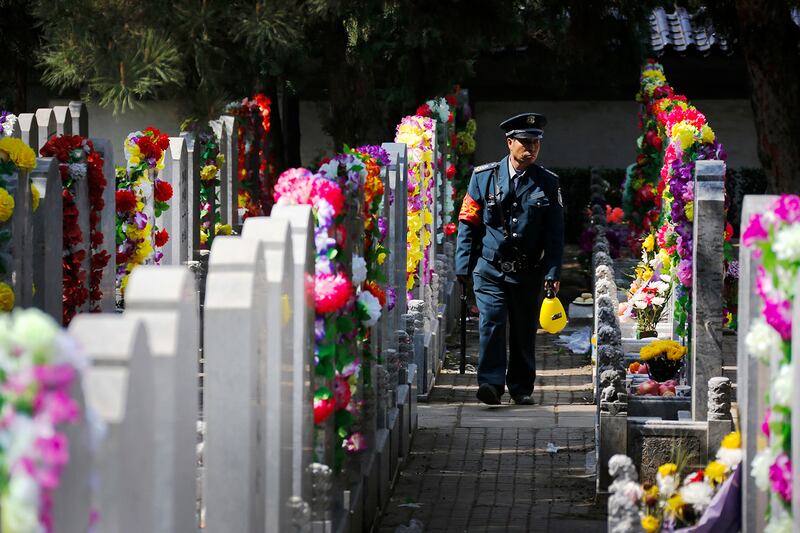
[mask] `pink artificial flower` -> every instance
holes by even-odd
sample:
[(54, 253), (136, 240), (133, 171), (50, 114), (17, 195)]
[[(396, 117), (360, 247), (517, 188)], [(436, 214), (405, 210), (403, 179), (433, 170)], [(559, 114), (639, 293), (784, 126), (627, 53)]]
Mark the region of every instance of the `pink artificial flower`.
[(338, 310), (345, 305), (352, 295), (353, 287), (349, 279), (342, 272), (335, 275), (325, 274), (316, 275), (315, 280), (314, 297), (316, 313), (321, 314), (330, 313)]
[(53, 424), (59, 424), (67, 422), (76, 423), (79, 419), (79, 409), (77, 404), (66, 390), (58, 390), (54, 391), (43, 391), (38, 394), (34, 400), (34, 408), (37, 415), (43, 414), (49, 418)]
[(791, 331), (792, 327), (791, 320), (792, 311), (790, 302), (787, 300), (775, 300), (767, 299), (764, 303), (763, 312), (766, 322), (776, 330), (784, 341), (791, 340)]
[(69, 387), (75, 378), (76, 373), (74, 368), (68, 364), (62, 364), (58, 365), (36, 365), (33, 370), (35, 378), (45, 387), (50, 388), (54, 388)]
[(746, 247), (750, 247), (758, 241), (766, 240), (768, 237), (768, 232), (762, 223), (762, 215), (758, 214), (754, 214), (751, 218), (747, 227), (742, 235), (742, 242)]
[(787, 223), (792, 223), (800, 221), (800, 196), (795, 195), (783, 194), (775, 203), (773, 207), (776, 216), (781, 220)]
[(352, 394), (349, 382), (341, 376), (336, 376), (333, 386), (334, 390), (335, 406), (336, 410), (341, 410), (346, 408), (350, 402)]
[(769, 469), (769, 477), (773, 491), (777, 493), (786, 502), (791, 502), (792, 496), (792, 466), (791, 461), (785, 452), (781, 452)]
[(676, 274), (682, 285), (683, 285), (687, 288), (692, 288), (692, 280), (693, 276), (691, 259), (684, 259), (680, 261)]
[(367, 449), (367, 443), (366, 439), (362, 433), (356, 432), (351, 435), (344, 440), (343, 444), (343, 448), (349, 453), (357, 453), (363, 451)]
[(67, 464), (69, 460), (69, 449), (67, 437), (62, 433), (54, 433), (52, 437), (38, 437), (33, 445), (39, 453), (43, 461), (49, 464), (58, 466)]
[(770, 430), (769, 425), (771, 414), (771, 409), (768, 405), (765, 412), (764, 419), (761, 425), (761, 430), (767, 439), (769, 438), (771, 433)]
[(308, 204), (312, 193), (313, 183), (313, 176), (311, 172), (304, 168), (291, 168), (283, 172), (279, 177), (274, 187), (274, 198), (276, 203), (285, 204)]
[(330, 180), (319, 177), (316, 177), (313, 181), (311, 193), (311, 202), (315, 205), (320, 198), (327, 200), (334, 210), (334, 217), (338, 215), (344, 206), (345, 199), (341, 189), (338, 184)]

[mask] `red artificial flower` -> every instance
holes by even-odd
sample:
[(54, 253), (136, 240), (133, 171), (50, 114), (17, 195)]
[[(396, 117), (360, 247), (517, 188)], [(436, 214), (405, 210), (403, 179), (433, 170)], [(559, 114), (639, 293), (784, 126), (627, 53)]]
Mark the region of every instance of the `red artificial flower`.
[(419, 116), (428, 117), (432, 116), (431, 115), (431, 111), (430, 107), (426, 104), (422, 104), (424, 105), (419, 106), (416, 111), (415, 114)]
[(621, 208), (617, 207), (612, 209), (610, 205), (606, 205), (606, 213), (607, 223), (612, 224), (617, 224), (622, 222), (624, 218), (624, 212)]
[(445, 96), (445, 99), (450, 107), (455, 107), (457, 102), (455, 94), (449, 94)]
[(133, 211), (136, 208), (137, 202), (135, 194), (129, 190), (122, 189), (116, 191), (116, 210), (120, 213), (125, 213)]
[(129, 258), (129, 254), (122, 252), (117, 252), (116, 255), (116, 264), (119, 265), (123, 265), (127, 263)]
[(173, 194), (173, 188), (167, 181), (156, 179), (154, 190), (154, 197), (157, 202), (167, 202), (172, 198)]
[(443, 229), (444, 229), (444, 234), (447, 236), (454, 234), (457, 230), (456, 224), (451, 222), (451, 223), (446, 224)]
[(381, 306), (384, 306), (386, 302), (386, 295), (377, 282), (373, 280), (370, 280), (365, 283), (365, 287), (371, 294), (377, 298)]
[(448, 118), (448, 123), (452, 124), (453, 122), (454, 124), (454, 114), (451, 112), (450, 111)]
[(447, 168), (446, 172), (446, 176), (448, 180), (452, 180), (454, 177), (456, 173), (456, 169), (454, 165), (450, 164)]
[(326, 399), (315, 399), (313, 403), (314, 422), (318, 425), (325, 421), (333, 412), (335, 407), (335, 400), (331, 397)]
[(155, 245), (159, 247), (163, 247), (168, 241), (169, 235), (166, 229), (162, 229), (154, 234)]

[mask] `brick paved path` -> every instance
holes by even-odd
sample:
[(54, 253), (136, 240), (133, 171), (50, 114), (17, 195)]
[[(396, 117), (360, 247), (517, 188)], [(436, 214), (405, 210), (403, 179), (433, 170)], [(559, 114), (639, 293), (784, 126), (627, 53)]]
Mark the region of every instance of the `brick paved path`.
[[(536, 406), (514, 406), (506, 393), (503, 406), (489, 408), (480, 404), (475, 397), (477, 386), (474, 372), (459, 376), (457, 368), (458, 345), (451, 345), (447, 362), (438, 379), (429, 404), (419, 404), (419, 428), (412, 445), (412, 453), (403, 468), (379, 527), (380, 532), (393, 533), (399, 525), (408, 525), (412, 519), (421, 521), (425, 532), (542, 531), (582, 533), (605, 530), (605, 507), (595, 502), (593, 464), (594, 438), (594, 407), (591, 401), (591, 367), (587, 356), (577, 356), (552, 344), (555, 337), (540, 332), (537, 342)], [(471, 318), (468, 328), (468, 358), (473, 365), (477, 359), (476, 319)]]

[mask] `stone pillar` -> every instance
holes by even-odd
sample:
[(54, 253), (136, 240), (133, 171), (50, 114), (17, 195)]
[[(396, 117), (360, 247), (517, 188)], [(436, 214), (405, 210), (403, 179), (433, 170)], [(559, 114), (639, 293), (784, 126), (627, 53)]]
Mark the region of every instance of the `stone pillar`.
[(126, 316), (140, 320), (147, 329), (153, 361), (154, 443), (153, 456), (155, 476), (151, 494), (156, 523), (153, 531), (163, 533), (196, 532), (196, 495), (195, 456), (193, 452), (196, 445), (196, 422), (198, 418), (198, 383), (196, 372), (200, 336), (199, 305), (194, 277), (186, 266), (141, 266), (132, 273), (126, 292)]
[(33, 285), (36, 290), (33, 299), (33, 305), (44, 311), (61, 324), (63, 317), (63, 213), (62, 184), (58, 162), (53, 158), (37, 158), (37, 167), (30, 172), (31, 186), (37, 188), (40, 198), (38, 210), (33, 215), (33, 258), (32, 262), (33, 276)]
[(725, 435), (734, 430), (734, 426), (731, 413), (731, 396), (732, 390), (730, 378), (724, 377), (714, 377), (708, 380), (708, 431), (707, 448), (710, 460), (714, 457)]
[(723, 291), (723, 247), (725, 226), (724, 191), (725, 162), (721, 161), (697, 161), (695, 173), (693, 241), (693, 263), (692, 300), (691, 355), (690, 362), (692, 370), (692, 416), (695, 421), (706, 421), (708, 400), (708, 379), (722, 375), (722, 304), (720, 295)]
[(266, 347), (263, 341), (273, 330), (266, 327), (266, 273), (263, 245), (259, 240), (244, 240), (238, 237), (222, 236), (213, 243), (210, 256), (204, 310), (204, 356), (205, 360), (204, 417), (206, 424), (203, 491), (206, 509), (206, 528), (210, 531), (241, 531), (265, 533), (265, 513), (264, 482), (265, 456), (263, 452), (265, 432), (262, 421), (266, 407), (263, 398), (261, 363), (265, 356)]
[[(91, 138), (92, 142), (96, 151), (103, 156), (103, 172), (107, 183), (103, 194), (104, 202), (104, 207), (100, 215), (100, 229), (104, 237), (102, 247), (109, 255), (110, 259), (104, 269), (100, 287), (103, 294), (100, 306), (101, 312), (113, 312), (116, 306), (115, 295), (116, 257), (116, 181), (113, 146), (111, 142), (107, 139)], [(88, 120), (84, 109), (80, 116), (80, 121)], [(81, 121), (78, 126), (83, 127)]]
[(180, 136), (184, 138), (187, 152), (187, 176), (188, 180), (187, 195), (188, 212), (187, 219), (190, 234), (188, 239), (189, 249), (188, 256), (190, 260), (198, 260), (200, 249), (200, 206), (199, 202), (200, 180), (200, 150), (195, 150), (195, 134), (192, 132), (181, 132)]
[(293, 494), (300, 497), (307, 502), (311, 500), (310, 474), (307, 467), (312, 461), (313, 436), (315, 431), (313, 417), (313, 393), (315, 389), (313, 370), (314, 366), (314, 323), (313, 280), (315, 268), (314, 225), (311, 207), (304, 205), (275, 205), (272, 210), (272, 217), (290, 221), (292, 235), (292, 248), (294, 256), (294, 291), (293, 300), (294, 310), (293, 325), (294, 329), (293, 342), (293, 423)]
[[(292, 305), (294, 290), (293, 274), (294, 268), (293, 244), (288, 220), (268, 217), (250, 217), (244, 223), (242, 239), (260, 242), (263, 248), (267, 287), (266, 298), (266, 319), (261, 328), (261, 341), (266, 347), (266, 357), (262, 358), (265, 407), (263, 422), (266, 460), (264, 501), (266, 512), (265, 531), (285, 531), (289, 528), (288, 501), (292, 494), (293, 434), (292, 430), (293, 408), (293, 351), (294, 347)], [(270, 326), (269, 336), (265, 333)]]
[(220, 118), (227, 136), (227, 141), (224, 152), (226, 173), (228, 177), (225, 193), (228, 199), (228, 206), (227, 211), (229, 215), (228, 219), (223, 218), (223, 223), (231, 224), (234, 229), (238, 227), (242, 224), (242, 218), (239, 213), (238, 202), (239, 176), (238, 167), (239, 127), (238, 118), (233, 116), (223, 115)]
[[(751, 471), (752, 461), (759, 449), (758, 441), (762, 438), (760, 427), (766, 407), (764, 392), (769, 389), (769, 370), (749, 354), (745, 340), (746, 334), (750, 329), (752, 320), (761, 315), (761, 301), (758, 295), (756, 284), (758, 261), (751, 258), (751, 249), (741, 245), (739, 253), (740, 276), (738, 301), (739, 321), (739, 331), (737, 353), (737, 398), (742, 439), (743, 460), (741, 466), (743, 473), (747, 474)], [(751, 475), (742, 475), (742, 533), (756, 533), (764, 530), (767, 505), (766, 493), (757, 488)], [(754, 214), (764, 213), (778, 196), (759, 196), (749, 195), (744, 197), (741, 221), (743, 233)]]
[(17, 123), (20, 130), (20, 134), (19, 138), (34, 150), (37, 155), (39, 154), (38, 125), (35, 113), (20, 113), (17, 118)]
[(391, 332), (400, 329), (400, 315), (406, 312), (407, 307), (406, 296), (407, 219), (408, 150), (404, 143), (383, 143), (382, 147), (390, 154), (391, 162), (387, 172), (387, 186), (385, 190), (389, 201), (388, 232), (387, 239), (391, 265), (390, 282), (388, 286), (394, 288), (396, 293), (396, 301), (392, 316)]
[(69, 106), (54, 106), (52, 109), (56, 124), (56, 135), (73, 135), (72, 123), (72, 119)]
[(70, 101), (68, 105), (70, 111), (71, 123), (71, 129), (73, 133), (85, 137), (89, 137), (89, 118), (86, 106), (82, 101)]
[(225, 163), (219, 167), (219, 172), (220, 184), (216, 192), (217, 209), (220, 214), (220, 219), (222, 224), (227, 224), (231, 223), (231, 180), (233, 179), (229, 174), (229, 166), (227, 163), (227, 154), (229, 151), (229, 143), (227, 129), (221, 118), (219, 120), (209, 121), (219, 142), (219, 153), (223, 155), (226, 159)]
[(86, 404), (105, 425), (105, 434), (97, 454), (97, 490), (94, 503), (96, 508), (102, 512), (100, 521), (96, 526), (98, 532), (131, 533), (156, 530), (156, 511), (153, 504), (153, 489), (155, 481), (155, 410), (154, 369), (146, 332), (142, 322), (121, 315), (101, 314), (78, 314), (70, 324), (69, 331), (81, 345), (92, 363), (82, 376)]
[(15, 204), (13, 213), (10, 220), (11, 262), (7, 282), (12, 286), (15, 297), (15, 307), (30, 307), (33, 301), (33, 225), (31, 199), (31, 182), (29, 172), (18, 172), (6, 178), (6, 189), (14, 199)]
[(190, 185), (188, 179), (188, 154), (184, 137), (169, 137), (170, 146), (165, 155), (165, 168), (162, 174), (162, 179), (171, 184), (173, 191), (173, 196), (170, 202), (170, 209), (160, 216), (157, 223), (159, 227), (166, 229), (169, 235), (169, 240), (162, 250), (164, 255), (162, 261), (162, 265), (176, 265), (183, 264), (189, 260), (189, 219), (188, 190)]
[(57, 125), (53, 111), (51, 108), (40, 108), (35, 111), (37, 128), (36, 135), (38, 148), (41, 149), (53, 135), (56, 135)]

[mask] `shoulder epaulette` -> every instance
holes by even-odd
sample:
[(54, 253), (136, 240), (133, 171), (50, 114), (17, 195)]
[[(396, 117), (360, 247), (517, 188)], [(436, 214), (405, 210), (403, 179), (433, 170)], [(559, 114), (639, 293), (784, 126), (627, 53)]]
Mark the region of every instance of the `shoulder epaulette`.
[(498, 162), (491, 162), (493, 163), (489, 163), (475, 167), (474, 172), (477, 173), (493, 169), (498, 167), (501, 164)]
[(559, 178), (559, 176), (557, 174), (546, 168), (541, 166), (539, 166), (539, 167), (554, 178), (558, 180)]

